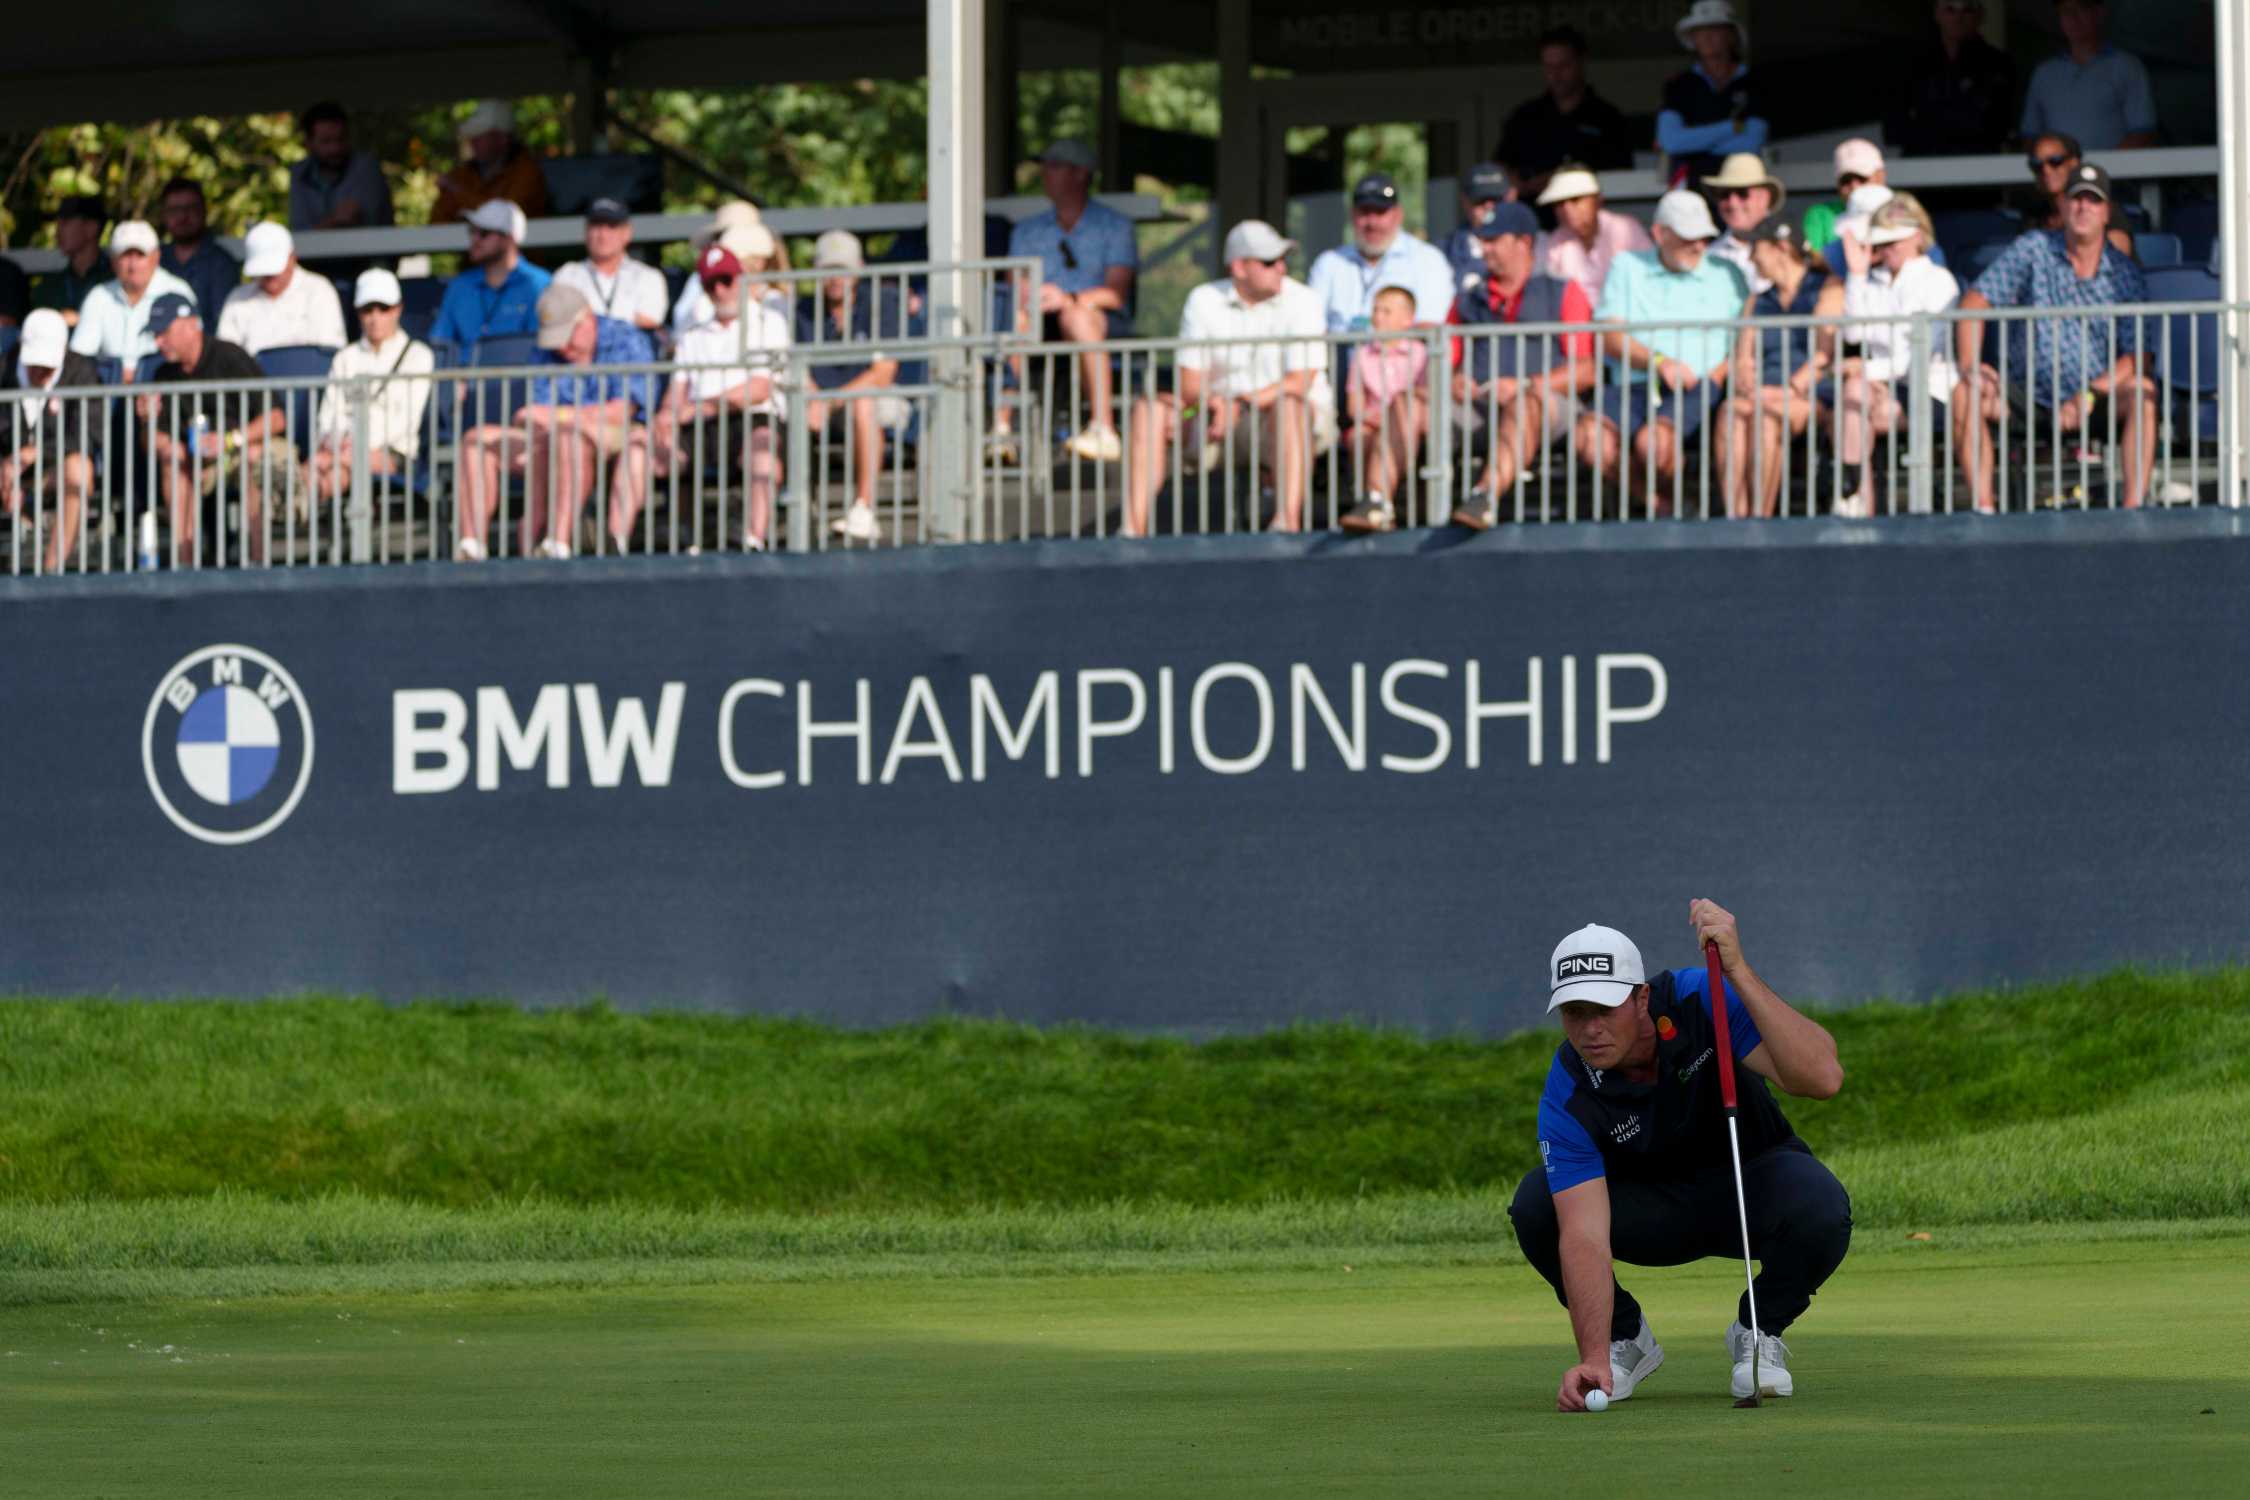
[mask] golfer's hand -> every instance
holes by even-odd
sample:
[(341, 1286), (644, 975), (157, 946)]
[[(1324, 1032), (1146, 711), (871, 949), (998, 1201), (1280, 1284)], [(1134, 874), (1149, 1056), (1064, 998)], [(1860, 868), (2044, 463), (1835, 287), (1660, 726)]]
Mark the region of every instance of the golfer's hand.
[(1598, 1388), (1607, 1395), (1612, 1393), (1612, 1373), (1605, 1360), (1601, 1363), (1582, 1363), (1565, 1372), (1557, 1397), (1557, 1409), (1562, 1412), (1583, 1412), (1585, 1408), (1585, 1392)]
[(1711, 941), (1718, 945), (1722, 966), (1731, 972), (1741, 964), (1742, 957), (1736, 920), (1734, 916), (1706, 897), (1691, 901), (1689, 915), (1699, 950), (1704, 942)]

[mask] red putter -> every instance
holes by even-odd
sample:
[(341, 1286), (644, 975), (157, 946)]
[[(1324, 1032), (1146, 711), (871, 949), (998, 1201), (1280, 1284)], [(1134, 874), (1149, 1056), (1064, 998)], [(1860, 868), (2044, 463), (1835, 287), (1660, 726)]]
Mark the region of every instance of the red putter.
[(1722, 1101), (1728, 1129), (1742, 1238), (1751, 1336), (1751, 1392), (1733, 1403), (1738, 1408), (1760, 1407), (1758, 1359), (1759, 1331), (1737, 1121), (1737, 1096), (1723, 969), (1715, 940), (1706, 939), (1704, 948), (1709, 992), (1717, 1039), (1718, 1064)]

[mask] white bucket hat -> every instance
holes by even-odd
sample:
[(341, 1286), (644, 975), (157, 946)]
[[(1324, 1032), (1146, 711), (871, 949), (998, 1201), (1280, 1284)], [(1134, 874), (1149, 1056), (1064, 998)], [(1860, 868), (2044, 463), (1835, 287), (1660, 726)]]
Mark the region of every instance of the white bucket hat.
[(1585, 196), (1599, 195), (1602, 191), (1600, 180), (1594, 172), (1582, 166), (1566, 166), (1554, 173), (1536, 201), (1542, 207)]
[(1675, 34), (1683, 47), (1692, 52), (1694, 48), (1690, 36), (1691, 32), (1708, 27), (1723, 26), (1732, 28), (1736, 33), (1738, 50), (1747, 51), (1748, 41), (1746, 31), (1735, 15), (1730, 0), (1695, 0), (1689, 11), (1675, 26)]

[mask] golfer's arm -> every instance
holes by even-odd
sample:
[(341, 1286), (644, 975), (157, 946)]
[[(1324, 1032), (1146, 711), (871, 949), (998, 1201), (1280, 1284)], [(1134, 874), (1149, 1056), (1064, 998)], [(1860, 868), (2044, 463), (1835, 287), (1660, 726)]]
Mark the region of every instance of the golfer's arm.
[(1790, 1095), (1818, 1099), (1832, 1098), (1841, 1088), (1843, 1073), (1833, 1035), (1783, 1001), (1743, 960), (1726, 976), (1742, 1000), (1762, 1039), (1761, 1044), (1742, 1060), (1744, 1066), (1776, 1083)]
[(1612, 1330), (1613, 1270), (1610, 1248), (1611, 1209), (1605, 1178), (1595, 1178), (1553, 1195), (1559, 1224), (1559, 1252), (1565, 1292), (1582, 1363), (1606, 1363)]

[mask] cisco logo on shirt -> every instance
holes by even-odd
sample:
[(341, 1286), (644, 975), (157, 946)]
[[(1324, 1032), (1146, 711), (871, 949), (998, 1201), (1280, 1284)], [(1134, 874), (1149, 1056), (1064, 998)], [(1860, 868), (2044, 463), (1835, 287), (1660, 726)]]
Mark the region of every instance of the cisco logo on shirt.
[(278, 662), (253, 648), (232, 644), (208, 646), (182, 659), (160, 678), (145, 715), (142, 743), (144, 769), (152, 796), (168, 819), (189, 836), (216, 845), (244, 844), (266, 836), (290, 816), (303, 796), (313, 764), (314, 740), (310, 711), (296, 682)]

